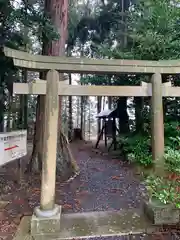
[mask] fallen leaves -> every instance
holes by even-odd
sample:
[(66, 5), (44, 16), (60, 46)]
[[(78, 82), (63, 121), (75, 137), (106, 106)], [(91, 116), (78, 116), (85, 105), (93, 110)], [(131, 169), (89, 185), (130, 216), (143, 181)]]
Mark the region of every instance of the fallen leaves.
[(76, 193), (80, 196), (85, 196), (90, 194), (87, 190), (83, 190), (85, 191), (78, 192)]
[(111, 179), (114, 180), (120, 180), (120, 176), (112, 176)]
[(40, 193), (41, 189), (39, 188), (33, 188), (32, 192), (35, 193)]
[(75, 203), (75, 207), (78, 211), (79, 209), (80, 211), (81, 207), (80, 205)]
[(75, 203), (79, 205), (81, 204), (81, 201), (78, 199), (74, 199)]
[(12, 233), (13, 233), (16, 228), (16, 225), (13, 223), (8, 222), (10, 221), (3, 221), (5, 222), (0, 222), (0, 232), (5, 233), (9, 233), (7, 234)]
[(105, 170), (100, 168), (94, 167), (90, 168), (94, 171), (99, 172), (103, 172)]
[(122, 189), (118, 188), (112, 188), (114, 189), (110, 189), (109, 192), (114, 193), (118, 193), (122, 191)]
[(72, 205), (70, 204), (64, 204), (63, 207), (65, 209), (73, 209)]

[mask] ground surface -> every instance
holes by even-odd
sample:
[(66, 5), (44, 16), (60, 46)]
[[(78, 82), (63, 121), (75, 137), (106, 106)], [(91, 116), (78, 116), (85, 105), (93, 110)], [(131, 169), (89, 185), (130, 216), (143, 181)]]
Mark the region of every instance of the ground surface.
[(66, 203), (67, 205), (64, 210), (70, 212), (78, 212), (97, 211), (118, 210), (128, 208), (139, 208), (142, 204), (142, 193), (144, 190), (143, 186), (135, 178), (133, 175), (133, 171), (131, 170), (129, 165), (122, 162), (118, 159), (110, 159), (107, 155), (99, 156), (99, 152), (97, 153), (92, 151), (91, 145), (88, 144), (84, 147), (74, 148), (74, 154), (76, 159), (78, 159), (78, 164), (81, 170), (81, 174), (72, 182), (68, 184), (65, 184), (63, 188), (59, 188), (60, 190), (60, 194), (64, 194), (61, 199), (63, 199), (63, 203)]
[[(122, 209), (141, 208), (143, 197), (142, 195), (145, 191), (143, 186), (135, 177), (132, 169), (127, 163), (123, 163), (120, 159), (113, 159), (106, 155), (102, 156), (99, 152), (92, 151), (92, 144), (85, 144), (81, 143), (72, 145), (72, 148), (74, 155), (81, 170), (80, 176), (68, 183), (62, 183), (57, 176), (56, 191), (56, 202), (63, 206), (63, 213), (81, 212), (104, 211), (118, 211)], [(17, 183), (18, 178), (14, 171), (18, 163), (13, 162), (0, 170), (0, 176), (1, 200), (10, 202), (5, 206), (0, 207), (0, 240), (11, 240), (14, 233), (22, 217), (27, 215), (31, 215), (34, 207), (39, 204), (40, 194), (40, 176), (25, 176), (21, 185)], [(153, 239), (171, 239), (171, 237), (170, 236), (162, 238), (162, 234), (146, 236), (112, 237), (102, 239), (115, 240), (142, 239), (146, 240)], [(179, 239), (174, 237), (172, 239), (173, 239)]]

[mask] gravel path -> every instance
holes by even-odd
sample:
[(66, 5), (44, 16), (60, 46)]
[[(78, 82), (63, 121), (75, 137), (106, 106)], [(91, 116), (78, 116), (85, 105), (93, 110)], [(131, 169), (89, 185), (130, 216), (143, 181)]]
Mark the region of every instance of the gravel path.
[(133, 173), (129, 166), (118, 159), (113, 160), (108, 157), (103, 156), (103, 157), (98, 154), (90, 152), (90, 145), (85, 146), (80, 148), (74, 146), (74, 154), (77, 160), (77, 162), (81, 170), (81, 174), (75, 179), (70, 183), (64, 185), (61, 189), (60, 193), (64, 192), (63, 200), (67, 205), (66, 211), (71, 212), (105, 211), (126, 209), (133, 208), (140, 208), (142, 203), (142, 193), (144, 189), (137, 179), (133, 176)]

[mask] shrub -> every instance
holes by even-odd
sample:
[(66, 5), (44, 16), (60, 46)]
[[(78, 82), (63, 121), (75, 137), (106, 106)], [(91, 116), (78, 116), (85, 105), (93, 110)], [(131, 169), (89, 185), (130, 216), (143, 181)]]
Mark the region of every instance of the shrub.
[(167, 171), (172, 173), (179, 174), (180, 174), (180, 151), (175, 149), (169, 148), (171, 147), (166, 147), (165, 152), (165, 153), (164, 157)]
[(145, 184), (149, 194), (150, 199), (154, 199), (153, 198), (159, 201), (164, 204), (173, 204), (175, 207), (180, 208), (180, 197), (178, 189), (179, 183), (178, 181), (172, 181), (167, 178), (162, 177), (158, 176), (151, 175), (145, 180)]
[(125, 136), (120, 138), (120, 142), (123, 147), (123, 151), (124, 151), (129, 161), (130, 161), (137, 164), (142, 165), (146, 167), (152, 165), (151, 146), (150, 142), (150, 138), (148, 136), (138, 135), (133, 135), (135, 136), (131, 136), (125, 137)]
[(170, 147), (173, 148), (177, 148), (175, 147), (180, 146), (180, 130), (179, 123), (177, 122), (168, 122), (170, 123), (165, 123), (164, 127), (165, 141), (165, 145)]

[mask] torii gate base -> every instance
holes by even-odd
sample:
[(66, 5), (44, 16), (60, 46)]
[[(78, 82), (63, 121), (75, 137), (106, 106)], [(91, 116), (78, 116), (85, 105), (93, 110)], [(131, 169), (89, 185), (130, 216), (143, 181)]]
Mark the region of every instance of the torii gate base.
[[(27, 216), (22, 219), (17, 231), (16, 237), (12, 240), (57, 240), (78, 239), (98, 238), (102, 239), (102, 237), (119, 236), (127, 236), (133, 239), (133, 235), (137, 235), (150, 234), (159, 230), (159, 228), (151, 223), (144, 215), (145, 214), (140, 213), (138, 209), (125, 209), (120, 211), (96, 212), (76, 213), (66, 214), (62, 214), (61, 219), (61, 230), (58, 232), (47, 234), (43, 233), (32, 237), (29, 232), (30, 228), (30, 217)], [(138, 237), (135, 239), (141, 239)]]

